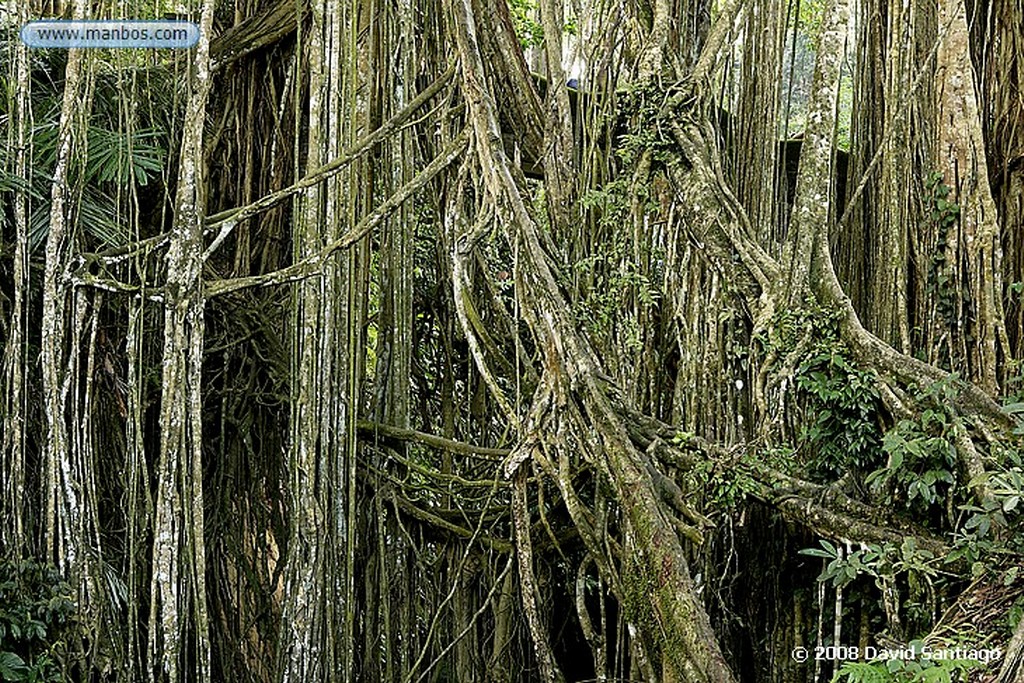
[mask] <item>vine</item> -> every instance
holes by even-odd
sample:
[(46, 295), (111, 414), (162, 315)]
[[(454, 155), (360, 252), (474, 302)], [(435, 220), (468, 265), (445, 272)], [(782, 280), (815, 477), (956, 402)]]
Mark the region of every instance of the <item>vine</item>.
[[(925, 181), (926, 203), (930, 225), (929, 230), (937, 234), (935, 249), (929, 261), (925, 290), (929, 294), (935, 297), (935, 308), (938, 315), (950, 330), (956, 330), (958, 325), (957, 288), (954, 281), (955, 265), (949, 262), (948, 249), (951, 229), (956, 225), (960, 215), (960, 207), (948, 199), (952, 189), (943, 183), (943, 174), (936, 172), (931, 172)], [(965, 307), (969, 307), (970, 302), (965, 290), (961, 295)], [(943, 360), (949, 362), (948, 358)]]

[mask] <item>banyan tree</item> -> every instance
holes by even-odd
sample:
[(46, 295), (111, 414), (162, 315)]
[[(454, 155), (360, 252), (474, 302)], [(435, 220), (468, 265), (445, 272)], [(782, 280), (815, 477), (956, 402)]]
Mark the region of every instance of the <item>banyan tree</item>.
[[(759, 682), (1024, 681), (1024, 535), (1019, 531), (1024, 467), (1024, 14), (1020, 2), (981, 0), (195, 0), (6, 0), (0, 162), (0, 338), (1, 342), (0, 681), (474, 682), (567, 681)], [(41, 17), (87, 20), (172, 18), (196, 23), (201, 37), (193, 49), (31, 49), (18, 39), (18, 27)]]

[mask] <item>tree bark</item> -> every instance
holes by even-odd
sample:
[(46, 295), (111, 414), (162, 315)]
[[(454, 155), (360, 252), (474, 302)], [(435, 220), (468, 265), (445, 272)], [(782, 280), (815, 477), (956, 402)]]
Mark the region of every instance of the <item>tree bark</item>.
[(988, 176), (988, 157), (984, 142), (977, 94), (978, 90), (970, 55), (970, 38), (964, 0), (942, 0), (938, 6), (938, 22), (941, 42), (937, 60), (937, 159), (945, 181), (953, 190), (949, 200), (960, 205), (959, 220), (946, 251), (956, 260), (953, 264), (953, 277), (959, 282), (966, 297), (958, 303), (959, 317), (966, 329), (959, 337), (957, 353), (964, 364), (965, 375), (994, 397), (1002, 384), (997, 370), (1000, 359), (1009, 356), (1003, 307), (1002, 260), (999, 219)]
[(163, 359), (160, 413), (160, 445), (153, 538), (148, 655), (149, 681), (177, 682), (182, 677), (202, 683), (210, 679), (210, 640), (207, 604), (203, 474), (203, 428), (202, 366), (204, 349), (203, 226), (205, 207), (203, 145), (207, 103), (211, 85), (209, 42), (215, 7), (215, 0), (206, 0), (202, 7), (199, 42), (195, 52), (185, 113), (170, 245), (167, 254), (167, 283), (165, 287)]

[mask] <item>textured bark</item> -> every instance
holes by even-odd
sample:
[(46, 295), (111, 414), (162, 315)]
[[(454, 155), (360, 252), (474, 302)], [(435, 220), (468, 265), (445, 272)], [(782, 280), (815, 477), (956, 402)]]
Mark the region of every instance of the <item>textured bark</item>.
[[(67, 403), (71, 378), (67, 368), (70, 356), (68, 331), (72, 323), (68, 311), (70, 291), (64, 276), (70, 260), (69, 255), (76, 238), (76, 181), (82, 156), (86, 153), (82, 139), (91, 102), (89, 73), (84, 50), (68, 50), (68, 60), (65, 70), (65, 85), (61, 104), (57, 151), (50, 194), (50, 215), (43, 282), (42, 345), (40, 356), (47, 427), (45, 454), (44, 498), (46, 502), (45, 556), (64, 570), (81, 576), (86, 539), (83, 534), (83, 515), (80, 485), (74, 466)], [(89, 6), (81, 0), (74, 5), (74, 16), (83, 19), (88, 16)]]
[[(982, 0), (944, 32), (928, 2), (859, 0), (852, 208), (836, 228), (835, 127), (845, 0), (828, 3), (803, 139), (800, 166), (792, 217), (781, 189), (779, 71), (792, 2), (679, 0), (488, 3), (483, 0), (243, 0), (203, 16), (210, 44), (132, 76), (182, 78), (164, 137), (178, 169), (124, 190), (131, 238), (106, 248), (86, 229), (78, 243), (48, 246), (40, 283), (0, 263), (0, 310), (26, 320), (3, 327), (8, 398), (3, 418), (4, 466), (24, 471), (4, 478), (3, 546), (46, 536), (45, 504), (30, 491), (52, 459), (50, 493), (61, 461), (35, 451), (47, 417), (59, 416), (81, 521), (67, 541), (55, 520), (49, 557), (94, 557), (99, 597), (76, 621), (89, 635), (72, 676), (160, 681), (523, 681), (570, 679), (720, 682), (805, 679), (816, 669), (789, 659), (791, 648), (833, 639), (872, 645), (883, 617), (894, 635), (919, 629), (903, 598), (917, 599), (904, 573), (815, 592), (817, 568), (796, 554), (821, 537), (851, 550), (864, 542), (900, 548), (907, 539), (941, 559), (962, 546), (957, 506), (968, 501), (1008, 503), (984, 477), (1005, 470), (1020, 424), (992, 390), (959, 381), (990, 363), (999, 388), (1012, 375), (1021, 333), (996, 326), (994, 359), (972, 358), (962, 337), (953, 360), (934, 351), (946, 331), (925, 278), (939, 240), (921, 183), (938, 163), (988, 179), (998, 221), (990, 224), (981, 186), (958, 178), (961, 232), (1000, 234), (1006, 259), (956, 238), (957, 294), (979, 303), (982, 272), (1013, 320), (1019, 319), (1019, 141), (1014, 11)], [(896, 420), (918, 421), (960, 456), (946, 500), (921, 514), (860, 483), (877, 461), (837, 478), (807, 470), (816, 447), (806, 435), (823, 415), (809, 398), (807, 366), (825, 356), (847, 364), (876, 390), (856, 419), (884, 436)], [(1, 217), (12, 216), (0, 254), (29, 264), (30, 203), (0, 176)], [(32, 137), (24, 108), (7, 135), (6, 165), (30, 177), (10, 151)], [(151, 109), (133, 94), (116, 117), (127, 133)], [(55, 342), (40, 365), (32, 356), (43, 311), (56, 312), (42, 341)], [(131, 90), (114, 59), (96, 85)], [(976, 125), (936, 127), (935, 85), (949, 122)], [(978, 312), (965, 303), (956, 315), (980, 331)], [(935, 586), (943, 601), (955, 599), (960, 581)], [(1002, 678), (1015, 681), (1018, 635)], [(558, 62), (572, 52), (574, 87)], [(527, 58), (547, 69), (547, 78), (528, 73)], [(941, 570), (966, 577), (964, 560)], [(41, 53), (29, 77), (48, 73)], [(53, 520), (69, 519), (56, 495)]]
[(833, 194), (830, 190), (838, 96), (840, 68), (843, 59), (848, 13), (847, 0), (833, 0), (827, 3), (808, 105), (807, 121), (801, 153), (793, 207), (783, 256), (786, 275), (785, 300), (789, 307), (799, 307), (808, 291), (812, 276), (812, 263), (818, 242), (824, 242), (827, 248), (829, 236), (830, 210)]
[[(331, 669), (334, 653), (329, 650), (334, 627), (325, 613), (328, 589), (326, 582), (328, 556), (327, 539), (334, 540), (328, 515), (331, 466), (321, 454), (322, 420), (334, 395), (329, 389), (331, 354), (326, 353), (321, 340), (331, 321), (322, 320), (325, 306), (332, 315), (335, 302), (327, 300), (324, 266), (319, 263), (315, 276), (301, 281), (294, 293), (294, 338), (291, 352), (293, 372), (290, 452), (288, 462), (290, 513), (287, 546), (277, 680), (283, 683), (333, 680)], [(311, 7), (309, 30), (300, 36), (300, 45), (310, 65), (307, 168), (321, 167), (331, 125), (325, 121), (334, 94), (328, 76), (330, 54), (326, 46), (335, 20), (329, 9), (337, 10), (339, 3), (317, 2)], [(324, 215), (324, 187), (320, 182), (304, 190), (296, 206), (294, 260), (299, 263), (317, 252), (323, 240), (322, 223), (335, 217)]]
[(249, 54), (272, 46), (296, 31), (296, 21), (301, 19), (307, 8), (305, 2), (296, 3), (286, 0), (282, 0), (264, 10), (258, 14), (237, 24), (217, 37), (211, 44), (210, 49), (213, 70), (223, 70)]
[(199, 44), (196, 49), (185, 114), (170, 244), (167, 255), (167, 282), (165, 289), (163, 358), (160, 415), (160, 445), (154, 518), (148, 656), (149, 681), (210, 680), (210, 640), (207, 604), (203, 476), (203, 428), (202, 369), (204, 348), (203, 243), (203, 219), (205, 211), (203, 144), (207, 102), (211, 85), (209, 38), (213, 23), (215, 0), (206, 0), (201, 11)]
[[(13, 191), (12, 216), (14, 225), (12, 270), (13, 284), (10, 319), (6, 326), (2, 364), (2, 386), (4, 400), (0, 413), (3, 437), (0, 443), (2, 468), (7, 474), (0, 489), (1, 508), (0, 543), (12, 557), (22, 558), (30, 544), (25, 522), (28, 512), (26, 445), (28, 428), (26, 410), (26, 389), (29, 359), (24, 341), (29, 317), (27, 296), (29, 284), (28, 233), (29, 206), (30, 161), (32, 156), (30, 111), (31, 89), (28, 47), (20, 43), (14, 46), (8, 77), (14, 82), (22, 84), (9, 97), (7, 108), (9, 114), (6, 143), (7, 149), (18, 149), (22, 153), (4, 171), (11, 174), (22, 186)], [(20, 25), (29, 19), (28, 8), (16, 0), (9, 0), (7, 14)]]
[(1010, 683), (1020, 680), (1021, 673), (1024, 673), (1024, 626), (1019, 623), (1008, 646), (995, 683)]
[(884, 150), (886, 163), (881, 170), (880, 186), (875, 215), (877, 230), (876, 246), (869, 288), (873, 324), (872, 329), (882, 340), (903, 352), (911, 352), (908, 290), (908, 263), (911, 244), (909, 230), (911, 223), (921, 220), (912, 210), (913, 168), (913, 138), (911, 134), (911, 114), (905, 104), (910, 95), (910, 83), (915, 54), (913, 29), (917, 23), (915, 2), (910, 0), (886, 6), (888, 28), (884, 51), (886, 68), (883, 76), (879, 74), (884, 95), (880, 104), (885, 111)]
[(1001, 380), (997, 371), (999, 359), (1009, 356), (1003, 307), (1002, 258), (999, 218), (988, 177), (988, 158), (983, 139), (980, 109), (977, 98), (978, 89), (970, 56), (970, 39), (964, 0), (944, 0), (939, 3), (938, 22), (942, 35), (937, 61), (937, 158), (946, 182), (953, 190), (950, 199), (960, 205), (960, 218), (947, 250), (954, 260), (954, 276), (969, 296), (966, 304), (960, 304), (959, 317), (969, 329), (960, 337), (955, 352), (962, 360), (966, 375), (994, 397), (998, 391)]
[(549, 211), (556, 235), (565, 233), (572, 220), (577, 195), (575, 153), (568, 89), (561, 86), (568, 81), (562, 64), (563, 46), (563, 0), (541, 0), (540, 7), (545, 38), (544, 43), (549, 87), (547, 92), (544, 148), (545, 185), (550, 195)]
[(1024, 117), (1024, 99), (1021, 95), (1022, 71), (1024, 67), (1024, 31), (1021, 20), (1021, 8), (1008, 3), (994, 3), (987, 15), (987, 20), (976, 24), (972, 33), (972, 46), (983, 45), (984, 71), (979, 74), (980, 103), (984, 112), (981, 117), (986, 137), (990, 182), (997, 206), (1004, 258), (1002, 262), (1007, 337), (1009, 341), (1011, 357), (1017, 359), (1024, 357), (1024, 296), (1012, 289), (1013, 283), (1024, 282), (1024, 128), (1020, 125)]
[(777, 168), (782, 58), (786, 13), (776, 11), (770, 2), (760, 1), (745, 14), (740, 84), (742, 88), (724, 134), (733, 142), (729, 151), (733, 158), (726, 158), (723, 164), (739, 201), (747, 212), (758, 240), (770, 248), (783, 241), (778, 229), (786, 223), (779, 214), (785, 211), (790, 198), (784, 197), (785, 182), (764, 170)]
[(524, 468), (516, 472), (513, 477), (513, 490), (512, 507), (516, 544), (516, 555), (519, 565), (520, 592), (522, 596), (523, 606), (540, 669), (542, 680), (550, 683), (561, 682), (565, 680), (553, 659), (549, 643), (547, 641), (547, 630), (538, 611), (538, 594), (533, 566), (533, 552), (529, 529), (530, 525), (526, 485), (526, 473)]

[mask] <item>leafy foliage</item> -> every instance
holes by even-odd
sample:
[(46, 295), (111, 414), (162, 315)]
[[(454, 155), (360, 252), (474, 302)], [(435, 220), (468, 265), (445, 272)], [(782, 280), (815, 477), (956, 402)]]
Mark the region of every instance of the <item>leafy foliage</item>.
[[(973, 576), (977, 577), (989, 569), (987, 562), (1007, 552), (1019, 555), (1024, 553), (1024, 537), (1018, 520), (1021, 510), (1020, 503), (1024, 493), (1024, 456), (1015, 448), (1006, 448), (999, 454), (1001, 465), (994, 466), (979, 480), (970, 483), (987, 487), (990, 497), (978, 503), (967, 503), (959, 506), (963, 523), (954, 534), (954, 549), (948, 557), (949, 562), (963, 560), (971, 563)], [(1008, 586), (1016, 577), (1016, 573), (1011, 570), (1004, 576), (1004, 581)]]
[(89, 153), (87, 176), (99, 183), (114, 183), (121, 186), (134, 182), (143, 187), (163, 170), (165, 151), (160, 143), (163, 136), (161, 131), (151, 129), (132, 133), (112, 131), (97, 127), (92, 127), (89, 132)]
[(940, 561), (930, 550), (919, 547), (913, 537), (907, 537), (901, 545), (889, 544), (870, 544), (845, 553), (827, 540), (819, 540), (820, 548), (801, 549), (800, 554), (830, 560), (819, 577), (819, 582), (831, 581), (834, 587), (844, 587), (860, 576), (866, 575), (874, 578), (877, 585), (881, 588), (884, 581), (891, 581), (903, 575), (919, 578), (936, 576), (938, 572), (935, 565)]
[[(133, 182), (140, 186), (145, 186), (162, 171), (166, 151), (160, 146), (164, 134), (155, 130), (140, 131), (133, 134), (113, 131), (92, 125), (88, 135), (88, 154), (84, 175), (85, 188), (78, 209), (77, 223), (81, 230), (104, 247), (117, 246), (127, 241), (127, 230), (120, 216), (115, 199), (116, 193), (112, 188), (125, 186)], [(44, 242), (49, 226), (49, 193), (50, 171), (55, 163), (57, 150), (57, 125), (51, 122), (37, 126), (33, 134), (34, 156), (36, 160), (33, 171), (33, 194), (42, 200), (30, 219), (29, 250), (36, 250)]]
[(667, 122), (663, 119), (668, 116), (665, 91), (655, 83), (631, 85), (619, 100), (618, 107), (618, 120), (624, 123), (625, 129), (616, 142), (616, 152), (626, 167), (635, 164), (645, 152), (651, 151), (653, 160), (663, 162), (669, 160), (668, 150), (672, 149), (675, 144), (668, 132)]
[(811, 466), (824, 473), (836, 476), (849, 469), (862, 469), (877, 460), (879, 449), (879, 430), (876, 420), (879, 398), (872, 376), (852, 365), (842, 352), (821, 350), (808, 358), (797, 371), (797, 383), (810, 401), (810, 423), (803, 430), (802, 438), (817, 450)]
[[(781, 462), (789, 462), (792, 458), (792, 451), (784, 448), (772, 448), (762, 452), (744, 451), (740, 453), (736, 462), (727, 464), (706, 460), (699, 463), (694, 467), (693, 475), (696, 482), (702, 487), (705, 497), (703, 509), (717, 513), (728, 513), (760, 491), (758, 485), (746, 472), (744, 467), (746, 463), (768, 464), (781, 468)], [(673, 442), (677, 445), (685, 445), (686, 434), (677, 437)]]
[(845, 662), (833, 679), (833, 683), (956, 683), (967, 680), (967, 673), (979, 666), (979, 662), (969, 660), (916, 658), (912, 659), (900, 659), (895, 658), (870, 662)]
[(908, 506), (917, 506), (924, 509), (942, 501), (948, 488), (955, 484), (956, 452), (949, 434), (950, 426), (944, 413), (937, 410), (925, 409), (918, 420), (902, 420), (885, 434), (882, 448), (889, 457), (888, 465), (872, 473), (867, 480), (877, 491), (890, 482), (894, 483), (898, 492), (894, 497), (901, 500)]
[(532, 0), (508, 0), (511, 17), (515, 31), (521, 45), (525, 49), (539, 46), (543, 44), (544, 38), (543, 27), (533, 17), (536, 6)]
[[(109, 104), (119, 100), (119, 91), (108, 77), (97, 81), (93, 109), (84, 148), (86, 152), (83, 165), (72, 169), (73, 179), (82, 184), (82, 194), (76, 205), (76, 224), (81, 234), (101, 248), (123, 245), (127, 240), (127, 231), (119, 198), (132, 183), (141, 188), (159, 177), (165, 165), (168, 143), (162, 122), (156, 122), (126, 131), (120, 118), (122, 113)], [(3, 194), (15, 191), (26, 191), (33, 200), (29, 231), (29, 249), (34, 252), (44, 243), (49, 228), (52, 173), (58, 152), (61, 91), (64, 83), (58, 76), (64, 68), (62, 51), (36, 50), (33, 54), (33, 115), (36, 122), (31, 131), (31, 147), (32, 163), (28, 182), (10, 173), (13, 166), (8, 147), (0, 148), (0, 205), (4, 202)], [(0, 128), (9, 124), (10, 116), (7, 99), (0, 104)], [(171, 90), (151, 83), (154, 91)], [(0, 53), (0, 63), (11, 56)]]
[(0, 563), (0, 680), (39, 683), (49, 683), (63, 680), (60, 663), (66, 647), (66, 638), (76, 610), (72, 589), (53, 568), (31, 560), (16, 561), (3, 559)]
[[(807, 418), (799, 434), (800, 447), (805, 454), (808, 469), (821, 478), (834, 479), (850, 470), (859, 471), (877, 464), (881, 454), (881, 433), (878, 422), (880, 403), (875, 376), (852, 363), (850, 351), (839, 338), (837, 313), (824, 309), (813, 301), (808, 301), (802, 309), (777, 313), (769, 330), (759, 338), (765, 351), (785, 361), (784, 365), (795, 365), (794, 380)], [(785, 366), (780, 370), (784, 375), (788, 372)]]
[(810, 42), (814, 51), (817, 52), (824, 18), (824, 3), (820, 0), (806, 0), (800, 3), (797, 18), (798, 26), (798, 30), (805, 34)]
[[(575, 262), (572, 269), (575, 281), (580, 284), (581, 295), (576, 307), (581, 320), (587, 321), (588, 330), (595, 340), (606, 340), (616, 332), (624, 339), (627, 347), (636, 350), (642, 346), (641, 331), (635, 316), (622, 314), (631, 308), (626, 304), (636, 301), (641, 308), (654, 306), (662, 294), (644, 271), (635, 252), (636, 247), (629, 232), (620, 229), (629, 219), (630, 186), (623, 181), (615, 181), (600, 189), (590, 191), (581, 200), (583, 207), (596, 213), (601, 231), (609, 237), (588, 256)], [(658, 261), (662, 256), (654, 247), (643, 247), (650, 250), (654, 261)]]

